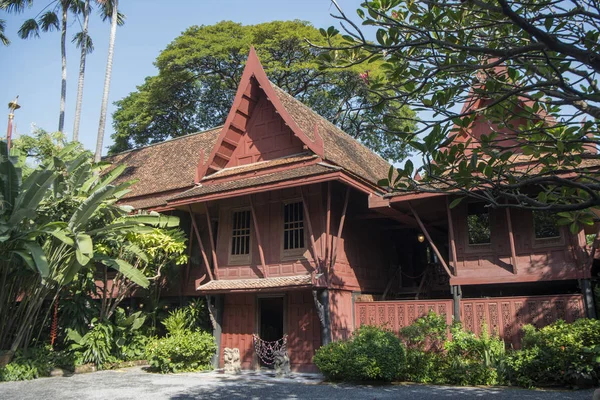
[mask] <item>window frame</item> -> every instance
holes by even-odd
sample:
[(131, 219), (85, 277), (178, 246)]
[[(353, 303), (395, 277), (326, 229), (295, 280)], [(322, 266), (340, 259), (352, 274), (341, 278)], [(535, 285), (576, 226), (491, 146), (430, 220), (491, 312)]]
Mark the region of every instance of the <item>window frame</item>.
[(531, 235), (530, 233), (531, 238), (532, 248), (543, 248), (558, 247), (562, 247), (566, 244), (564, 226), (557, 226), (559, 234), (559, 236), (544, 238), (537, 238), (535, 230), (535, 222), (534, 211), (529, 212), (531, 224)]
[[(230, 209), (228, 214), (229, 218), (230, 225), (229, 232), (228, 248), (227, 252), (228, 256), (228, 264), (232, 265), (235, 264), (249, 264), (252, 259), (253, 251), (253, 244), (254, 240), (253, 231), (253, 226), (252, 213), (250, 207), (239, 207)], [(249, 212), (249, 233), (248, 254), (232, 254), (232, 248), (234, 237), (234, 214), (241, 212)]]
[[(304, 211), (304, 204), (302, 198), (295, 198), (282, 201), (280, 211), (281, 220), (280, 221), (280, 251), (282, 260), (305, 259), (307, 258), (308, 244), (306, 219), (307, 217)], [(304, 248), (285, 249), (284, 237), (285, 235), (285, 206), (296, 203), (301, 204), (303, 216), (303, 225), (302, 229), (303, 233), (303, 240)]]
[(489, 208), (487, 210), (489, 229), (489, 242), (481, 243), (470, 243), (469, 224), (468, 217), (470, 216), (469, 211), (469, 205), (474, 204), (486, 204), (482, 202), (468, 202), (465, 207), (465, 216), (464, 220), (465, 232), (465, 240), (466, 246), (475, 249), (485, 249), (490, 248), (493, 242), (493, 230), (492, 228), (494, 219), (493, 214)]

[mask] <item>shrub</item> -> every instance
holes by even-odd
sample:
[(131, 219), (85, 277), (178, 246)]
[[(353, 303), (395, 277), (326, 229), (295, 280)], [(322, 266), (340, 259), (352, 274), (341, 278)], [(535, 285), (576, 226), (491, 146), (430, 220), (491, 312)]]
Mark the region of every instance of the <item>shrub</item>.
[(39, 347), (37, 348), (30, 348), (25, 354), (21, 349), (16, 353), (14, 358), (11, 363), (0, 369), (0, 381), (9, 381), (28, 380), (40, 377), (49, 376), (54, 367), (60, 367), (66, 369), (72, 370), (74, 365), (74, 361), (70, 354), (63, 351), (53, 351), (48, 347)]
[(316, 351), (313, 361), (328, 380), (359, 381), (380, 381), (389, 382), (397, 378), (405, 359), (405, 352), (401, 342), (392, 332), (373, 326), (362, 326), (354, 332), (350, 339), (346, 341), (334, 342), (322, 347)]
[(68, 339), (73, 342), (69, 349), (75, 354), (77, 364), (93, 363), (99, 368), (103, 368), (104, 364), (116, 361), (116, 358), (111, 355), (113, 348), (113, 337), (114, 327), (108, 323), (98, 323), (96, 319), (92, 319), (93, 328), (82, 336), (77, 332), (73, 330), (68, 330), (67, 335)]
[(401, 329), (400, 336), (407, 346), (406, 362), (401, 370), (400, 376), (401, 380), (424, 383), (443, 383), (443, 367), (445, 360), (443, 353), (444, 347), (444, 343), (448, 336), (448, 327), (444, 316), (431, 312), (427, 315), (417, 319), (414, 323)]
[(508, 371), (511, 382), (523, 386), (530, 386), (552, 384), (579, 385), (596, 383), (600, 375), (600, 320), (581, 319), (571, 324), (562, 321), (558, 321), (541, 329), (537, 329), (530, 325), (524, 327), (523, 349), (510, 354), (507, 360)]
[(162, 323), (170, 335), (180, 334), (186, 331), (193, 331), (199, 329), (205, 328), (206, 322), (206, 311), (203, 299), (191, 301), (187, 306), (176, 309), (170, 312), (168, 317), (163, 320)]
[(183, 331), (174, 335), (170, 335), (164, 338), (151, 340), (146, 348), (146, 359), (152, 367), (162, 373), (206, 370), (211, 368), (211, 359), (217, 349), (216, 343), (213, 336), (205, 332), (193, 331)]
[(500, 338), (489, 335), (486, 326), (482, 326), (482, 332), (479, 337), (473, 333), (464, 330), (460, 324), (455, 324), (451, 329), (452, 339), (445, 342), (446, 358), (444, 365), (444, 383), (459, 385), (494, 385), (504, 382), (505, 360), (505, 344)]

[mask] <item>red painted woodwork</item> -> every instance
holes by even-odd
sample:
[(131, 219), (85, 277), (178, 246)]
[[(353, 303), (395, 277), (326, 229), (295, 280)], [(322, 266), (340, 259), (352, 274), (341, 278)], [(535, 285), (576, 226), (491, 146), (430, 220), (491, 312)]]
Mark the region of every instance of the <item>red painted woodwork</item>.
[[(522, 210), (512, 210), (510, 214), (512, 225), (516, 260), (513, 260), (506, 211), (490, 209), (491, 243), (486, 245), (472, 245), (468, 244), (467, 217), (467, 204), (461, 204), (452, 210), (452, 220), (455, 231), (457, 258), (457, 276), (451, 279), (451, 283), (456, 285), (519, 282), (527, 282), (553, 280), (578, 279), (582, 277), (582, 272), (575, 261), (571, 239), (571, 235), (565, 228), (561, 228), (561, 237), (556, 239), (536, 239), (533, 227), (533, 218), (530, 212)], [(518, 266), (515, 274), (513, 267), (515, 261)]]
[(448, 324), (452, 324), (452, 316), (453, 304), (452, 300), (405, 300), (401, 301), (391, 301), (359, 302), (355, 303), (355, 324), (357, 328), (363, 325), (369, 325), (384, 326), (397, 333), (404, 327), (411, 325), (417, 319), (426, 315), (431, 311), (441, 315), (445, 315)]
[(481, 334), (483, 323), (487, 326), (489, 332), (495, 333), (504, 339), (506, 343), (516, 348), (520, 347), (522, 336), (522, 327), (527, 324), (532, 324), (538, 328), (548, 325), (558, 320), (563, 320), (570, 322), (584, 317), (583, 295), (567, 295), (491, 298), (481, 299), (462, 299), (461, 304), (461, 320), (465, 328), (478, 334)]
[(270, 160), (281, 157), (300, 153), (304, 151), (303, 144), (293, 133), (290, 128), (286, 125), (271, 103), (262, 95), (257, 105), (254, 110), (246, 131), (240, 139), (235, 150), (232, 152), (230, 161), (224, 166), (232, 167)]
[(288, 349), (291, 367), (295, 370), (304, 371), (311, 371), (316, 370), (312, 360), (314, 353), (321, 345), (320, 322), (315, 308), (313, 296), (311, 291), (293, 291), (287, 293), (288, 307), (288, 312), (287, 316), (288, 324)]
[(339, 290), (330, 290), (330, 316), (332, 336), (333, 340), (342, 340), (348, 338), (353, 329), (353, 309), (352, 292)]
[(315, 154), (324, 156), (323, 141), (315, 131), (315, 140), (311, 140), (307, 133), (303, 131), (291, 117), (281, 103), (271, 83), (265, 73), (254, 49), (251, 48), (232, 106), (216, 144), (213, 150), (206, 161), (202, 160), (197, 170), (196, 182), (200, 181), (203, 177), (223, 168), (232, 160), (233, 153), (237, 149), (241, 138), (249, 127), (249, 123), (256, 105), (262, 96), (267, 98), (272, 104), (284, 123), (288, 126), (296, 137), (309, 149)]
[[(482, 333), (482, 326), (487, 326), (488, 332), (495, 334), (504, 339), (506, 343), (518, 349), (522, 338), (522, 327), (528, 323), (540, 328), (558, 320), (563, 320), (570, 322), (584, 317), (583, 295), (566, 295), (472, 299), (463, 299), (460, 304), (461, 314), (461, 321), (466, 329), (478, 334)], [(404, 300), (394, 301), (358, 302), (354, 306), (356, 326), (369, 325), (385, 326), (398, 333), (401, 328), (409, 325), (416, 319), (432, 311), (445, 316), (448, 324), (452, 323), (452, 314), (453, 304), (452, 300)]]
[(254, 350), (252, 339), (252, 335), (256, 330), (255, 326), (256, 320), (256, 298), (255, 294), (227, 294), (225, 298), (222, 327), (220, 364), (222, 367), (223, 359), (223, 350), (225, 347), (232, 348), (239, 348), (240, 352), (240, 359), (242, 364), (242, 368), (249, 369), (253, 367)]

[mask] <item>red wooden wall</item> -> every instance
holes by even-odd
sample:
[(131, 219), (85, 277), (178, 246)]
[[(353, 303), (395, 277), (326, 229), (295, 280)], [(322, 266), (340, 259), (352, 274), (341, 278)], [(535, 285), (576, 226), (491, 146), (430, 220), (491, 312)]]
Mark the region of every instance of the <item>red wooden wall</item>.
[[(288, 335), (288, 352), (292, 369), (302, 371), (311, 371), (315, 368), (311, 361), (315, 351), (321, 344), (320, 326), (311, 291), (305, 291), (289, 291), (283, 304), (287, 304), (284, 314), (286, 316), (285, 329)], [(223, 349), (227, 347), (232, 348), (236, 347), (240, 349), (240, 358), (244, 369), (255, 369), (254, 351), (252, 339), (252, 335), (257, 332), (256, 322), (257, 312), (257, 294), (251, 293), (249, 294), (225, 294), (225, 303), (223, 316), (220, 366), (222, 366)]]
[(560, 319), (569, 322), (584, 317), (583, 295), (557, 295), (550, 296), (514, 297), (478, 299), (464, 299), (461, 303), (461, 320), (466, 329), (480, 334), (484, 323), (487, 325), (489, 331), (497, 334), (504, 339), (507, 344), (511, 344), (516, 348), (520, 347), (522, 336), (521, 328), (528, 323), (540, 328)]
[[(551, 296), (512, 297), (477, 299), (462, 299), (461, 304), (461, 320), (465, 328), (477, 334), (481, 334), (483, 323), (488, 327), (488, 331), (499, 335), (508, 344), (516, 348), (520, 347), (520, 342), (522, 338), (522, 327), (528, 323), (540, 328), (560, 319), (569, 322), (584, 317), (583, 295), (556, 295)], [(452, 323), (453, 300), (415, 300), (413, 301), (393, 301), (359, 302), (355, 303), (355, 315), (356, 327), (363, 325), (387, 326), (397, 333), (401, 328), (409, 325), (416, 319), (432, 311), (445, 316), (448, 324)]]
[(253, 367), (254, 348), (253, 347), (252, 335), (255, 331), (256, 315), (256, 296), (253, 294), (227, 294), (225, 300), (222, 327), (221, 346), (220, 365), (223, 366), (223, 350), (225, 347), (234, 348), (239, 348), (240, 352), (240, 359), (242, 363), (242, 368), (249, 369)]
[(312, 358), (315, 352), (321, 345), (320, 324), (311, 291), (293, 291), (287, 293), (288, 309), (287, 315), (288, 325), (288, 352), (292, 369), (302, 371), (314, 371), (316, 367), (312, 363)]
[(458, 263), (457, 268), (457, 276), (452, 279), (452, 284), (476, 284), (522, 282), (553, 280), (578, 279), (582, 277), (573, 253), (573, 244), (581, 239), (577, 236), (572, 236), (565, 228), (561, 228), (561, 237), (557, 239), (536, 239), (533, 227), (533, 218), (531, 212), (519, 210), (511, 210), (511, 221), (513, 228), (517, 260), (517, 275), (513, 272), (506, 211), (490, 209), (491, 244), (472, 245), (468, 244), (467, 217), (467, 203), (460, 205), (451, 211), (455, 233)]
[(255, 108), (254, 108), (245, 133), (241, 138), (226, 167), (230, 167), (249, 164), (256, 162), (270, 160), (288, 155), (297, 154), (304, 151), (303, 144), (298, 138), (294, 136), (291, 130), (284, 122), (280, 115), (276, 113), (275, 109), (262, 93), (262, 96)]
[(441, 315), (445, 315), (448, 324), (452, 324), (452, 316), (453, 304), (452, 300), (405, 300), (401, 301), (392, 301), (358, 302), (355, 303), (355, 319), (357, 328), (363, 325), (374, 325), (386, 327), (397, 333), (404, 327), (411, 325), (417, 319), (426, 315), (431, 311)]

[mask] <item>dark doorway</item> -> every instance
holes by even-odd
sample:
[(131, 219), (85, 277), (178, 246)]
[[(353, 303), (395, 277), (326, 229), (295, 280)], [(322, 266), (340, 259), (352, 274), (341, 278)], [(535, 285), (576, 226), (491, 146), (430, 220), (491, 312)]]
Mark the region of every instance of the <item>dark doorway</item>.
[(283, 297), (266, 297), (264, 298), (259, 298), (259, 319), (260, 317), (259, 326), (260, 328), (259, 335), (262, 340), (271, 342), (281, 339), (284, 334), (284, 301)]
[[(278, 297), (268, 297), (258, 298), (259, 316), (258, 324), (259, 328), (258, 336), (262, 339), (263, 343), (269, 347), (277, 344), (273, 343), (269, 344), (263, 342), (272, 342), (279, 341), (284, 336), (284, 298), (280, 296)], [(264, 360), (259, 358), (259, 364), (263, 367), (270, 368), (274, 367), (269, 362), (265, 363)], [(273, 354), (271, 349), (266, 351), (265, 356), (269, 359)]]

